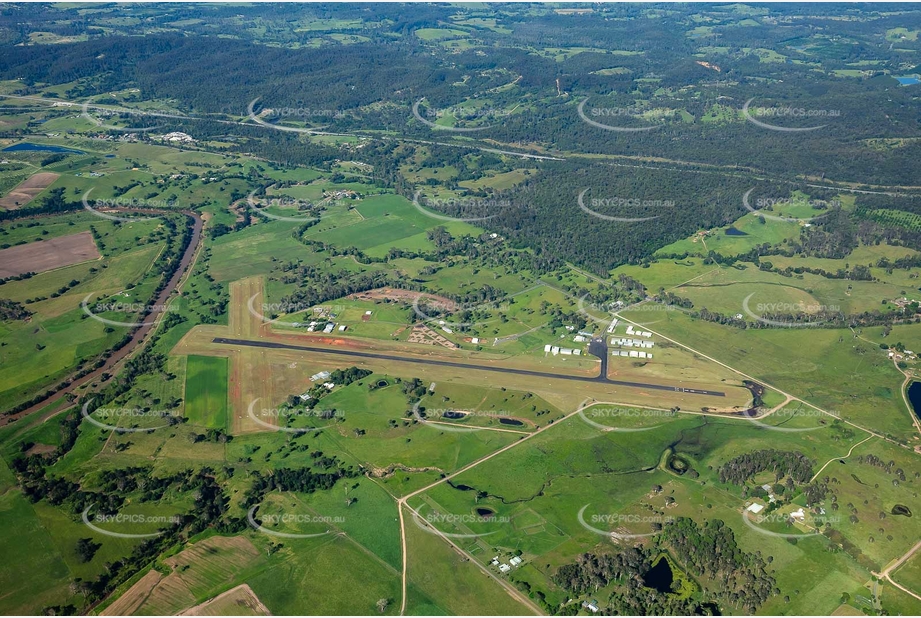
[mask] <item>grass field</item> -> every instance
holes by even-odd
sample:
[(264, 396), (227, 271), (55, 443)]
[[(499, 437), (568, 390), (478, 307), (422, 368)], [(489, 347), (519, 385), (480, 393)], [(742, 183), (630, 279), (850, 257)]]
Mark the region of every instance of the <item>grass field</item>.
[(803, 335), (801, 329), (738, 329), (693, 319), (678, 311), (646, 313), (639, 311), (626, 311), (623, 316), (683, 343), (737, 369), (801, 397), (858, 424), (908, 440), (915, 440), (913, 426), (899, 394), (902, 377), (879, 347), (857, 339), (848, 331), (828, 329), (809, 329), (809, 346), (800, 345)]
[(227, 400), (228, 378), (228, 363), (226, 358), (197, 356), (189, 356), (186, 371), (185, 404), (185, 414), (192, 424), (209, 428), (224, 429), (228, 423), (228, 404)]
[[(407, 606), (407, 613), (412, 615), (433, 611), (426, 606), (433, 605), (438, 609), (433, 614), (456, 615), (462, 613), (485, 615), (530, 615), (531, 611), (513, 598), (494, 581), (432, 533), (409, 522), (406, 526), (407, 549), (410, 559), (408, 573), (409, 580), (418, 591), (427, 598), (422, 607)], [(411, 513), (404, 513), (404, 517), (411, 519)]]

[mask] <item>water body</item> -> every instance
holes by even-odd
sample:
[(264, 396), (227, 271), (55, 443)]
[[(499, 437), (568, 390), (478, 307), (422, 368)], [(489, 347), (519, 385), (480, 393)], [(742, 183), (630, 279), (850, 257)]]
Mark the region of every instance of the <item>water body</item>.
[(907, 391), (907, 394), (913, 410), (916, 416), (921, 420), (921, 382), (915, 381), (910, 384)]
[(921, 83), (921, 79), (915, 76), (906, 76), (902, 77), (894, 77), (902, 86), (906, 86)]
[(671, 454), (668, 458), (666, 464), (669, 470), (679, 475), (685, 474), (690, 469), (690, 462), (679, 455), (675, 454)]
[(746, 236), (749, 235), (745, 232), (740, 230), (733, 227), (730, 227), (725, 230), (725, 235), (730, 236)]
[(476, 510), (477, 515), (481, 517), (487, 518), (491, 517), (495, 515), (495, 511), (491, 509), (483, 507), (477, 507)]
[(1, 151), (6, 152), (37, 151), (44, 151), (56, 153), (86, 154), (84, 151), (53, 145), (31, 143), (29, 142), (23, 142), (5, 148)]
[(673, 573), (668, 561), (664, 556), (659, 558), (652, 568), (643, 575), (643, 582), (646, 587), (652, 588), (662, 593), (669, 593), (673, 590), (671, 588), (673, 581)]
[(709, 602), (700, 604), (700, 609), (703, 614), (701, 615), (721, 616), (719, 608), (716, 604), (711, 602)]
[(502, 417), (498, 419), (500, 424), (518, 426), (522, 426), (524, 423), (516, 419)]
[(443, 418), (450, 419), (463, 419), (466, 415), (465, 413), (456, 411), (445, 411), (442, 415)]
[(909, 507), (901, 504), (897, 504), (892, 507), (891, 512), (892, 515), (912, 517), (912, 513)]

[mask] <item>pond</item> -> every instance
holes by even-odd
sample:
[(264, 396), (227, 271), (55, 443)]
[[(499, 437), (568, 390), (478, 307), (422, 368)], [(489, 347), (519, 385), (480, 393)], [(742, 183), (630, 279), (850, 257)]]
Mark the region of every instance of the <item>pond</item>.
[(5, 148), (1, 151), (6, 152), (37, 151), (46, 151), (56, 153), (86, 154), (85, 152), (78, 150), (59, 146), (44, 144), (38, 144), (27, 142), (23, 142)]
[(733, 227), (730, 227), (725, 230), (725, 235), (730, 236), (746, 236), (749, 235), (745, 232)]
[(671, 588), (673, 581), (673, 572), (667, 559), (662, 555), (649, 571), (643, 575), (643, 582), (645, 586), (656, 590), (663, 593), (669, 593), (673, 590)]
[(908, 397), (915, 415), (921, 418), (921, 382), (916, 381), (911, 383), (907, 391)]
[(895, 504), (890, 511), (892, 515), (912, 517), (912, 513), (909, 507), (901, 504)]
[(687, 460), (676, 454), (671, 454), (668, 458), (666, 464), (667, 468), (678, 475), (682, 475), (686, 473), (690, 467), (690, 462)]
[(498, 419), (500, 424), (516, 426), (521, 426), (525, 423), (516, 419), (502, 417)]
[(921, 83), (921, 79), (916, 76), (905, 76), (901, 77), (894, 77), (902, 86), (906, 86)]
[(456, 411), (448, 410), (443, 412), (442, 417), (448, 419), (461, 419), (465, 417), (467, 413)]
[(706, 612), (702, 615), (721, 616), (720, 610), (716, 603), (710, 602), (701, 603), (700, 607), (701, 611)]
[(483, 507), (477, 507), (476, 510), (477, 515), (481, 517), (487, 518), (491, 517), (495, 515), (495, 511), (489, 508)]

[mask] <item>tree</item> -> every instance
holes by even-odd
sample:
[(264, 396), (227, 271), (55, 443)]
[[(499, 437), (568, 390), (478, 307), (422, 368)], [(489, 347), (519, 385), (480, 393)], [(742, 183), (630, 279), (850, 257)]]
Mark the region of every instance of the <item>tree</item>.
[(380, 613), (384, 613), (390, 602), (390, 600), (386, 598), (382, 598), (377, 601), (376, 605)]
[(77, 541), (76, 551), (81, 563), (86, 563), (91, 561), (97, 551), (101, 546), (101, 544), (95, 542), (89, 538), (82, 538)]

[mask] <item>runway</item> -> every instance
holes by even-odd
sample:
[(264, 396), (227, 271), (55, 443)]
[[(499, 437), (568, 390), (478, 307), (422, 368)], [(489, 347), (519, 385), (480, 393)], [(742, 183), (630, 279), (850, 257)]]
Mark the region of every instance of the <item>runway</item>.
[(722, 397), (726, 397), (724, 392), (628, 381), (613, 380), (605, 377), (606, 369), (606, 348), (602, 360), (602, 374), (594, 377), (562, 375), (522, 369), (495, 367), (443, 360), (433, 360), (410, 357), (403, 357), (381, 353), (331, 349), (327, 348), (267, 341), (260, 341), (219, 337), (212, 340), (214, 344), (232, 345), (273, 349), (296, 350), (314, 353), (359, 358), (367, 358), (483, 371), (539, 377), (548, 379), (587, 382), (599, 382), (628, 387)]

